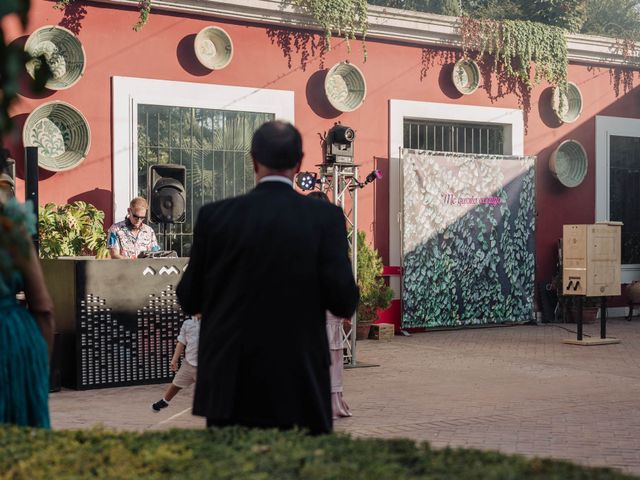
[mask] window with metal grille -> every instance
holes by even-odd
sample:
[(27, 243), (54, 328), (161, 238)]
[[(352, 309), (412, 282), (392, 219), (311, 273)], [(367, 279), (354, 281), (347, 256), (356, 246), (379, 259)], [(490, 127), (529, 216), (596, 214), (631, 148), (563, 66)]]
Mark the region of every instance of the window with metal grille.
[[(138, 176), (139, 194), (147, 199), (147, 178), (149, 166), (156, 164), (177, 164), (186, 166), (187, 217), (185, 223), (172, 226), (167, 243), (168, 248), (175, 251), (181, 256), (188, 256), (190, 252), (194, 225), (200, 207), (209, 202), (243, 194), (255, 186), (253, 167), (249, 153), (252, 136), (261, 124), (274, 118), (273, 114), (206, 109), (187, 107), (177, 107), (140, 104), (138, 108)], [(151, 223), (158, 237), (160, 246), (166, 245), (164, 235), (159, 225)]]
[(504, 155), (504, 131), (501, 125), (460, 124), (412, 120), (404, 120), (404, 134), (403, 147), (411, 149), (464, 153)]

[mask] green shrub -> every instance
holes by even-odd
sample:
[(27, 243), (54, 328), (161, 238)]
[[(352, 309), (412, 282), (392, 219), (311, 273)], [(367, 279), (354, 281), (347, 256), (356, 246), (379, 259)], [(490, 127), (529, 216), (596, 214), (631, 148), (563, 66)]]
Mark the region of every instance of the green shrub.
[(106, 235), (103, 227), (104, 213), (92, 205), (82, 201), (77, 201), (71, 204), (59, 205), (49, 203), (39, 208), (39, 223), (40, 257), (45, 258), (55, 258), (62, 256), (95, 255), (99, 258), (107, 257), (108, 252), (106, 245)]
[(524, 4), (526, 5), (525, 10), (529, 16), (529, 20), (563, 28), (572, 33), (579, 32), (585, 22), (587, 9), (586, 0), (530, 0)]
[(632, 478), (607, 469), (596, 469), (577, 466), (566, 462), (541, 459), (526, 459), (522, 457), (474, 450), (454, 449), (433, 450), (425, 443), (418, 445), (411, 440), (355, 439), (337, 434), (315, 437), (306, 436), (296, 431), (251, 430), (233, 427), (221, 429), (186, 430), (140, 433), (119, 433), (98, 429), (78, 431), (49, 431), (5, 426), (0, 428), (0, 479), (43, 479), (96, 478), (131, 479), (231, 479), (235, 480), (298, 479), (400, 480), (411, 479), (481, 479), (485, 480), (512, 479), (570, 480), (575, 479), (617, 479)]
[(458, 16), (460, 15), (460, 5), (458, 0), (368, 0), (368, 4), (404, 9), (414, 11), (426, 12), (445, 15)]
[(389, 308), (393, 294), (392, 289), (385, 284), (384, 280), (381, 276), (383, 272), (383, 263), (378, 251), (369, 245), (364, 232), (358, 230), (358, 236), (357, 241), (358, 249), (357, 264), (358, 262), (357, 277), (357, 281), (360, 292), (360, 300), (357, 313), (357, 319), (359, 323), (370, 323), (377, 319), (377, 310)]

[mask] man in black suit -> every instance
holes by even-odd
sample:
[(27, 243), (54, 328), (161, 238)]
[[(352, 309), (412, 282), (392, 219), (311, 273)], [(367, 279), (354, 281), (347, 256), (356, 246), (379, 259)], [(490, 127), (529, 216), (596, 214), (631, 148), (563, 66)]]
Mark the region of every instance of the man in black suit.
[(186, 314), (202, 313), (197, 376), (193, 414), (207, 417), (207, 426), (241, 425), (256, 427), (288, 429), (296, 426), (307, 429), (312, 433), (324, 433), (332, 430), (332, 416), (330, 396), (329, 352), (325, 326), (325, 310), (339, 317), (350, 317), (358, 304), (358, 292), (350, 264), (344, 217), (339, 207), (298, 194), (293, 188), (293, 178), (300, 169), (303, 153), (300, 133), (289, 123), (273, 121), (262, 125), (254, 134), (251, 148), (257, 187), (247, 194), (201, 207), (194, 231), (194, 238), (189, 265), (177, 289), (179, 302)]

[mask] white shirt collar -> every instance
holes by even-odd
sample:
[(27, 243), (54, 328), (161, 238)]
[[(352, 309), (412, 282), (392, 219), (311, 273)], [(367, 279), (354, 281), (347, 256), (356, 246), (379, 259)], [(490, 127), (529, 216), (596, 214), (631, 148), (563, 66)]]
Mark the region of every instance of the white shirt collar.
[(263, 177), (257, 182), (259, 183), (268, 182), (272, 182), (276, 181), (288, 184), (290, 186), (293, 188), (293, 181), (290, 179), (286, 177), (278, 175), (270, 175)]

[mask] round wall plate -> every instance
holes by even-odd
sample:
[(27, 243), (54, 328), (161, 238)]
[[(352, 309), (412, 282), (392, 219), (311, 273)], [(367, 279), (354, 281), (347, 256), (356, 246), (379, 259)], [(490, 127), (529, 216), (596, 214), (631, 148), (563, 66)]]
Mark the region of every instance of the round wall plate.
[(572, 140), (566, 140), (559, 145), (551, 155), (549, 162), (549, 168), (556, 179), (565, 186), (571, 188), (580, 185), (586, 176), (588, 165), (588, 160), (586, 152), (584, 148), (579, 142)]
[(53, 90), (61, 90), (69, 88), (78, 82), (84, 73), (86, 64), (84, 48), (78, 38), (70, 31), (62, 27), (50, 25), (35, 30), (28, 38), (24, 47), (27, 54), (33, 57), (25, 65), (30, 76), (35, 79), (35, 72), (39, 66), (41, 61), (39, 57), (43, 56), (51, 71), (51, 76), (46, 83), (46, 88)]
[(79, 165), (86, 157), (90, 147), (90, 130), (88, 122), (79, 110), (67, 103), (59, 101), (51, 101), (43, 104), (36, 108), (27, 118), (23, 129), (23, 140), (24, 146), (38, 146), (38, 163), (41, 168), (55, 172), (69, 170)]
[(213, 26), (208, 26), (201, 30), (196, 36), (194, 43), (195, 54), (201, 64), (207, 68), (213, 70), (217, 70), (225, 68), (231, 61), (233, 56), (233, 44), (231, 38), (226, 31), (219, 27)]
[(458, 91), (464, 95), (469, 95), (475, 92), (479, 86), (480, 78), (480, 71), (477, 63), (472, 60), (463, 58), (457, 61), (454, 65), (452, 76), (453, 84)]
[(340, 62), (332, 67), (327, 73), (324, 84), (325, 93), (330, 104), (337, 110), (343, 112), (348, 112), (353, 111), (360, 107), (365, 99), (367, 90), (364, 76), (360, 70), (354, 65), (347, 62)]
[[(582, 95), (577, 85), (572, 82), (568, 82), (564, 92), (560, 87), (554, 87), (552, 98), (552, 108), (559, 120), (565, 123), (571, 123), (576, 121), (582, 113), (583, 103)], [(564, 99), (562, 110), (560, 108), (560, 101), (561, 95)]]

